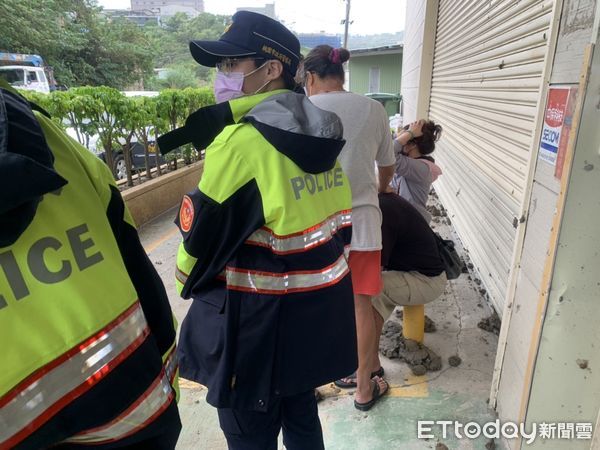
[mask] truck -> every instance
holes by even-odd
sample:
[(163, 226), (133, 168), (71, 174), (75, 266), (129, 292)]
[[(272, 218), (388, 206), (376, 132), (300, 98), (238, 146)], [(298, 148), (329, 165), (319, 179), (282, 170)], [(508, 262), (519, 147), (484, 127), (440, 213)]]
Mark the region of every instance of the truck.
[(16, 88), (21, 89), (47, 93), (57, 88), (52, 68), (45, 64), (41, 56), (32, 54), (20, 54), (16, 53), (0, 52), (0, 77), (4, 78), (7, 82)]

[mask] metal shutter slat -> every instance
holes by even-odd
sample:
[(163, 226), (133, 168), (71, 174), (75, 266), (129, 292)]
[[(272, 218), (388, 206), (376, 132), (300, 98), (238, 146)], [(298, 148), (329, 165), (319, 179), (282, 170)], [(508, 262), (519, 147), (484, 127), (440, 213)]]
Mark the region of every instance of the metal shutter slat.
[(467, 0), (440, 0), (434, 55), (429, 117), (444, 126), (443, 138), (437, 145), (436, 158), (444, 172), (435, 187), (482, 277), (497, 312), (502, 312), (515, 237), (514, 219), (518, 214), (528, 180), (528, 164), (548, 43), (553, 0), (497, 0), (493, 1)]

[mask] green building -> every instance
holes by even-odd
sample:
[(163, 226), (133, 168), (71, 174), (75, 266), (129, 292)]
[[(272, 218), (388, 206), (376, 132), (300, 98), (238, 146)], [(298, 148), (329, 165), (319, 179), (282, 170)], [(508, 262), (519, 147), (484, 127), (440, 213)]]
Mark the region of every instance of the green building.
[(348, 73), (350, 91), (359, 94), (367, 94), (383, 103), (389, 115), (394, 115), (400, 111), (400, 102), (403, 44), (373, 48), (351, 50)]

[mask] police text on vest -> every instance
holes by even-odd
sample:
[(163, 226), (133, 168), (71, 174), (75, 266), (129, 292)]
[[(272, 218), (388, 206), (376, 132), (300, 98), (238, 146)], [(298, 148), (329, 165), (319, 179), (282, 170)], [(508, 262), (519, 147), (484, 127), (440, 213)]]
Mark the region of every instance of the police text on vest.
[(308, 192), (311, 196), (318, 192), (331, 189), (335, 187), (343, 186), (343, 182), (342, 169), (338, 167), (332, 170), (316, 174), (305, 174), (305, 175), (292, 178), (290, 180), (296, 201), (300, 199), (303, 192)]
[[(32, 276), (41, 283), (48, 284), (54, 284), (65, 280), (72, 274), (73, 266), (69, 259), (63, 259), (58, 270), (48, 267), (44, 257), (46, 251), (59, 251), (64, 244), (55, 237), (47, 236), (39, 239), (33, 243), (27, 252), (27, 266)], [(65, 231), (70, 246), (74, 261), (81, 272), (91, 266), (103, 261), (104, 257), (99, 251), (94, 252), (92, 248), (95, 244), (91, 238), (83, 236), (90, 231), (85, 223)], [(0, 253), (0, 267), (3, 271), (9, 286), (16, 300), (20, 300), (30, 294), (29, 289), (22, 274), (22, 269), (19, 265), (12, 251)], [(0, 310), (8, 305), (5, 298), (0, 292)]]

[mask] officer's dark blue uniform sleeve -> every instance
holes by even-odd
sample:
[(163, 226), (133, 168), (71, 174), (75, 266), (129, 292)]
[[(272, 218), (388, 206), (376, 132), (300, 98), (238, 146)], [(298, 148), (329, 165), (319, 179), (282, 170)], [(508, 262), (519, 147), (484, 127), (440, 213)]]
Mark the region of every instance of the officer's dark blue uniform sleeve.
[(206, 286), (222, 273), (226, 265), (247, 238), (256, 230), (265, 224), (261, 194), (251, 169), (245, 162), (239, 150), (227, 140), (218, 139), (207, 149), (204, 172), (199, 186), (183, 198), (178, 216), (175, 221), (181, 231), (183, 240), (178, 252), (176, 278), (178, 290), (184, 298), (189, 298), (193, 292)]

